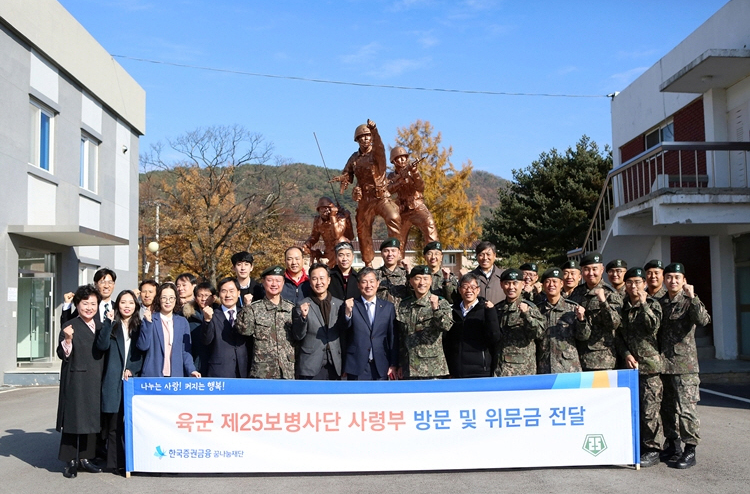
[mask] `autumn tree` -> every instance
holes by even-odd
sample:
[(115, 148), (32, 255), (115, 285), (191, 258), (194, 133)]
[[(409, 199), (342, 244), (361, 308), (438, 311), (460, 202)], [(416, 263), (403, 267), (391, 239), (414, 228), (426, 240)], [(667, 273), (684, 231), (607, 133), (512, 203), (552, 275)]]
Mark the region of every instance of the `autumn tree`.
[[(230, 257), (235, 252), (253, 247), (266, 251), (255, 239), (277, 228), (279, 219), (284, 210), (280, 201), (288, 186), (274, 170), (268, 167), (252, 167), (247, 165), (265, 164), (272, 160), (272, 147), (261, 135), (250, 132), (240, 126), (215, 126), (195, 130), (172, 140), (152, 146), (151, 151), (141, 157), (142, 170), (149, 172), (141, 180), (147, 184), (141, 188), (150, 189), (151, 212), (155, 201), (160, 203), (160, 257), (166, 260), (174, 274), (183, 271), (189, 271), (215, 284), (218, 278), (230, 272)], [(254, 180), (253, 187), (246, 187), (249, 180)], [(152, 222), (150, 215), (146, 221)]]
[(484, 222), (482, 238), (497, 244), (499, 256), (526, 261), (557, 263), (565, 261), (567, 251), (581, 246), (607, 175), (612, 166), (612, 158), (609, 146), (600, 151), (596, 143), (584, 134), (575, 146), (561, 153), (554, 149), (543, 153), (528, 168), (512, 171), (513, 179), (509, 185), (498, 190), (499, 205)]
[[(396, 145), (404, 146), (409, 152), (411, 159), (425, 158), (419, 163), (418, 168), (425, 182), (424, 199), (426, 205), (431, 212), (435, 220), (439, 237), (443, 244), (455, 248), (459, 247), (468, 248), (477, 237), (478, 226), (477, 221), (481, 201), (479, 197), (471, 199), (467, 197), (466, 191), (470, 184), (472, 165), (470, 161), (462, 164), (458, 170), (450, 160), (453, 151), (451, 146), (447, 149), (440, 146), (442, 139), (441, 132), (433, 136), (434, 128), (428, 121), (417, 120), (407, 127), (397, 129)], [(417, 232), (418, 244), (422, 243), (421, 232)]]

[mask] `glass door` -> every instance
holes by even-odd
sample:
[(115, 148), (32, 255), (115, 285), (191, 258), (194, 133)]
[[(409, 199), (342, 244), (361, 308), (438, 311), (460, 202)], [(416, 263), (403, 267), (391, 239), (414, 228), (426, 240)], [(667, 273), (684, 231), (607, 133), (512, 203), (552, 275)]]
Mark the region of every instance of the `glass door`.
[(17, 361), (22, 362), (31, 362), (43, 360), (47, 360), (51, 357), (52, 327), (52, 288), (54, 279), (51, 273), (34, 273), (34, 274), (19, 277), (18, 294)]

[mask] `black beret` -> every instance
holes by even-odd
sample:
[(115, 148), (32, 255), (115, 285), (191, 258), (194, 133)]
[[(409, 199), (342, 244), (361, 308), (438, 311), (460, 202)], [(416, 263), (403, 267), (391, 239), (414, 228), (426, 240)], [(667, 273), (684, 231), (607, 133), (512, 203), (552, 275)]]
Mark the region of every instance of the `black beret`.
[(610, 261), (606, 266), (606, 271), (609, 271), (610, 269), (617, 268), (623, 268), (627, 269), (628, 267), (627, 262), (621, 259), (617, 259)]
[(400, 248), (400, 241), (397, 239), (392, 237), (387, 239), (380, 244), (379, 250), (381, 251), (384, 249), (389, 247), (393, 247)]
[(500, 279), (502, 281), (519, 281), (523, 280), (523, 272), (518, 269), (507, 269), (501, 274)]
[(542, 275), (541, 280), (543, 282), (548, 279), (551, 278), (563, 279), (562, 274), (562, 270), (559, 268), (555, 267), (551, 267), (546, 270)]
[(431, 242), (426, 245), (425, 246), (423, 250), (423, 254), (426, 254), (428, 251), (433, 250), (437, 250), (442, 252), (442, 246), (440, 242), (438, 241), (435, 241)]
[(334, 248), (335, 252), (337, 252), (343, 249), (354, 250), (352, 244), (349, 242), (341, 242), (337, 244), (336, 244)]
[(411, 270), (409, 274), (410, 278), (411, 277), (418, 275), (431, 275), (431, 269), (426, 265), (415, 265)]
[(641, 277), (639, 278), (645, 279), (645, 273), (643, 269), (638, 267), (633, 267), (635, 268), (630, 268), (625, 274), (624, 278), (625, 280), (636, 277)]
[(592, 252), (587, 254), (581, 259), (580, 264), (581, 267), (589, 265), (602, 263), (602, 257), (600, 253), (596, 252)]
[(278, 265), (274, 266), (272, 266), (264, 270), (261, 274), (261, 278), (272, 275), (281, 276), (285, 275), (284, 274), (284, 268)]
[(538, 268), (536, 263), (525, 263), (521, 265), (519, 269), (523, 271), (529, 271), (538, 272)]
[(643, 269), (647, 271), (647, 270), (656, 268), (660, 269), (664, 269), (664, 267), (661, 261), (656, 259), (653, 259), (648, 262), (645, 265)]
[(685, 275), (685, 269), (683, 264), (679, 263), (671, 263), (664, 268), (664, 273), (665, 275), (671, 273), (680, 273), (684, 275)]
[(569, 260), (563, 264), (561, 269), (565, 270), (568, 269), (576, 269), (580, 271), (580, 267), (577, 261), (573, 260)]

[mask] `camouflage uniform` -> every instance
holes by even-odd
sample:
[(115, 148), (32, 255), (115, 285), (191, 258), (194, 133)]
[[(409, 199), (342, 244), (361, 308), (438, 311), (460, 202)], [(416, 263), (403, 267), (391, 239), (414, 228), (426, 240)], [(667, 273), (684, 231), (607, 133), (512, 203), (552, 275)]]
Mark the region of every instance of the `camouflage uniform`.
[(417, 300), (413, 295), (400, 302), (396, 310), (396, 319), (400, 345), (400, 360), (404, 378), (434, 378), (447, 376), (449, 372), (443, 350), (442, 339), (443, 333), (449, 331), (453, 323), (452, 316), (452, 307), (445, 299), (439, 298), (438, 310), (433, 310), (430, 301), (431, 292)]
[[(620, 312), (622, 305), (622, 299), (611, 286), (601, 280), (594, 288), (589, 289), (585, 283), (577, 287), (569, 299), (583, 306), (586, 312), (585, 317), (591, 328), (591, 334), (588, 340), (580, 342), (578, 346), (582, 367), (584, 371), (608, 369), (614, 369), (616, 362), (614, 339), (615, 339), (615, 331), (621, 323)], [(604, 303), (600, 302), (597, 296), (593, 292), (598, 288), (603, 288), (606, 298)]]
[(613, 285), (613, 287), (622, 300), (627, 300), (628, 296), (626, 292), (626, 287), (624, 283), (620, 288), (615, 288)]
[(377, 292), (377, 297), (381, 299), (389, 301), (395, 305), (401, 300), (405, 299), (408, 295), (407, 284), (407, 273), (405, 269), (398, 266), (392, 271), (383, 266), (375, 270), (380, 283)]
[(662, 307), (657, 300), (649, 296), (643, 306), (640, 301), (633, 304), (628, 296), (623, 305), (621, 326), (617, 329), (616, 342), (618, 352), (623, 359), (631, 355), (638, 361), (640, 405), (640, 433), (642, 452), (659, 451), (664, 441), (660, 411), (663, 393), (663, 388), (660, 376), (662, 366), (657, 337), (662, 317)]
[(496, 305), (502, 338), (498, 354), (498, 367), (496, 371), (496, 376), (536, 375), (536, 349), (535, 340), (541, 337), (545, 330), (545, 320), (537, 308), (532, 304), (527, 303), (529, 310), (525, 313), (517, 306), (523, 302), (520, 298), (513, 302), (503, 301)]
[(697, 411), (697, 403), (700, 399), (699, 390), (699, 367), (694, 333), (697, 325), (705, 326), (710, 323), (711, 319), (705, 307), (696, 295), (691, 300), (682, 291), (671, 300), (668, 294), (660, 299), (663, 313), (659, 338), (663, 368), (662, 375), (664, 394), (662, 405), (662, 419), (666, 439), (681, 438), (685, 444), (697, 445), (699, 441), (699, 428), (700, 424)]
[(665, 296), (667, 296), (667, 291), (663, 283), (659, 290), (652, 295), (649, 295), (659, 301)]
[(591, 330), (587, 320), (579, 321), (574, 312), (578, 304), (561, 297), (556, 305), (552, 305), (546, 298), (538, 307), (540, 313), (546, 320), (545, 324), (546, 330), (536, 342), (537, 360), (537, 374), (581, 372), (581, 366), (575, 340), (588, 340)]
[(441, 269), (438, 269), (436, 272), (432, 273), (432, 280), (431, 291), (432, 293), (444, 298), (451, 304), (459, 300), (460, 296), (457, 294), (458, 280), (455, 274), (451, 273), (448, 279), (445, 279)]
[(292, 333), (292, 309), (296, 306), (291, 302), (282, 298), (279, 305), (275, 305), (267, 298), (263, 298), (243, 307), (236, 322), (236, 328), (240, 334), (253, 337), (253, 355), (249, 377), (267, 379), (294, 379), (295, 349), (294, 344), (295, 340)]

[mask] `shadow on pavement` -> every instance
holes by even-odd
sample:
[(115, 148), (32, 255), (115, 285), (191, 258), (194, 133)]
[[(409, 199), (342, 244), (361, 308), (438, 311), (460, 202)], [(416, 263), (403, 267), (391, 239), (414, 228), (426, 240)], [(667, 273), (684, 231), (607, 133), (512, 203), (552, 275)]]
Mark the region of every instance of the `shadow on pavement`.
[(53, 429), (49, 429), (45, 432), (29, 432), (19, 429), (9, 429), (5, 431), (6, 435), (0, 437), (0, 457), (14, 457), (36, 468), (44, 469), (51, 472), (57, 472), (62, 471), (63, 463), (57, 460), (57, 453), (59, 448), (60, 434)]

